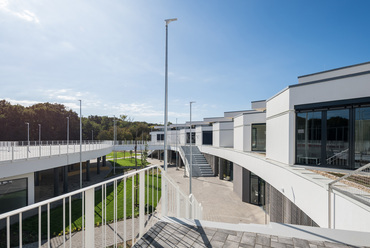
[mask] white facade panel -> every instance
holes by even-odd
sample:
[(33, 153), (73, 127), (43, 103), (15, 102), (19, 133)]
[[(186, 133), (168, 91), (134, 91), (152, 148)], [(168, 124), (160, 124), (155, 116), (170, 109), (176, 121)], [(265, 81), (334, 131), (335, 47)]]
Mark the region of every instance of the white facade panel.
[(234, 123), (232, 122), (218, 122), (213, 124), (213, 146), (220, 147), (233, 147), (234, 143), (234, 133), (233, 135), (234, 129)]
[(349, 74), (360, 73), (366, 71), (370, 71), (370, 63), (365, 63), (363, 64), (335, 69), (319, 73), (315, 73), (310, 75), (304, 76), (299, 77), (298, 80), (299, 83), (303, 83), (320, 80), (329, 78), (338, 77)]
[(289, 164), (289, 157), (290, 149), (289, 151), (290, 146), (289, 142), (290, 130), (291, 126), (290, 125), (290, 112), (285, 112), (287, 113), (268, 119), (266, 123), (266, 158), (283, 163)]
[(241, 115), (237, 117), (235, 117), (234, 122), (234, 149), (242, 151), (251, 151), (251, 125), (254, 124), (266, 123), (266, 113), (264, 112), (257, 113), (250, 113)]
[[(328, 227), (328, 192), (325, 185), (332, 180), (316, 174), (311, 177), (301, 173), (302, 169), (296, 169), (289, 166), (280, 165), (253, 153), (241, 153), (231, 149), (219, 149), (208, 146), (201, 146), (200, 150), (205, 153), (220, 157), (228, 160), (239, 165), (256, 174), (267, 182), (272, 186), (279, 191), (308, 215), (321, 227)], [(370, 218), (370, 208), (358, 202), (347, 199), (344, 195), (337, 193), (336, 198), (333, 204), (335, 218), (335, 228), (341, 229), (366, 232), (370, 232), (370, 228), (369, 224)]]
[[(336, 80), (319, 83), (303, 85), (298, 87), (290, 87), (290, 109), (294, 109), (294, 105), (323, 102), (341, 100), (349, 99), (366, 97), (370, 97), (370, 73), (365, 75), (348, 78), (344, 78)], [(269, 103), (268, 107), (272, 106)], [(270, 109), (267, 110), (270, 112)]]

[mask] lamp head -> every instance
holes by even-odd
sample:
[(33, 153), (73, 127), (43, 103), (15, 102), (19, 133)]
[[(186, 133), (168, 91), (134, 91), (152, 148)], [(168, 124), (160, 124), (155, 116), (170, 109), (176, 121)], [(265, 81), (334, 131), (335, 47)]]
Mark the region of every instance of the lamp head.
[(174, 21), (177, 21), (177, 18), (173, 18), (171, 19), (166, 19), (165, 21), (167, 26), (170, 22)]

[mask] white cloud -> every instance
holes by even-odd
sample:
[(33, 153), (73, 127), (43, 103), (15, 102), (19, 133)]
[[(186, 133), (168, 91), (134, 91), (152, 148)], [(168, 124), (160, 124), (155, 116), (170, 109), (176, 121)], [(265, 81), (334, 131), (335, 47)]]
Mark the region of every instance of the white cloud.
[(39, 103), (39, 101), (23, 100), (18, 100), (7, 98), (4, 99), (14, 105), (18, 104), (24, 106), (28, 107), (29, 106)]
[(21, 19), (29, 22), (40, 23), (40, 22), (36, 14), (31, 11), (26, 9), (16, 10), (10, 6), (10, 2), (7, 0), (0, 0), (0, 10), (1, 10), (12, 15)]

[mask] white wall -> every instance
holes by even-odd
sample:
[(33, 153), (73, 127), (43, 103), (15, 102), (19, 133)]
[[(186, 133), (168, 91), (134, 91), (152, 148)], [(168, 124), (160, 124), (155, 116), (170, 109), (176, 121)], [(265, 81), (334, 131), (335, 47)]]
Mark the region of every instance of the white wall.
[(251, 125), (254, 124), (262, 123), (266, 123), (266, 113), (264, 112), (256, 112), (252, 113), (246, 113), (242, 115), (238, 116), (234, 118), (234, 149), (242, 151), (251, 151)]
[[(64, 166), (68, 164), (78, 163), (80, 160), (80, 153), (79, 152), (75, 153), (70, 153), (67, 157), (67, 154), (56, 155), (49, 157), (33, 158), (26, 160), (15, 160), (14, 162), (10, 162), (1, 164), (1, 171), (0, 178), (7, 178), (20, 175), (20, 173), (25, 174), (59, 167)], [(114, 150), (112, 145), (111, 147), (100, 149), (82, 152), (82, 161), (86, 161), (89, 160), (106, 155)]]
[(34, 186), (34, 173), (26, 173), (28, 174), (23, 174), (6, 178), (4, 180), (2, 177), (1, 181), (12, 180), (18, 179), (27, 178), (27, 185), (28, 193), (27, 191), (28, 197), (28, 203), (26, 204), (30, 205), (34, 203), (35, 203), (35, 198), (34, 191), (35, 193)]
[(315, 73), (310, 75), (304, 76), (299, 77), (299, 83), (302, 83), (330, 78), (334, 77), (343, 76), (343, 75), (357, 73), (370, 70), (370, 63), (363, 63), (365, 64), (350, 66), (345, 68), (339, 69), (330, 70), (325, 72), (319, 73)]
[(349, 78), (345, 78), (319, 83), (295, 86), (286, 89), (281, 92), (267, 101), (267, 134), (266, 157), (273, 160), (288, 164), (293, 164), (295, 155), (295, 116), (294, 105), (317, 103), (366, 97), (370, 97), (370, 89), (369, 85), (370, 79), (370, 75), (363, 75)]
[(241, 115), (234, 118), (234, 148), (235, 150), (244, 151), (244, 128), (243, 119), (243, 115)]
[(196, 126), (195, 131), (196, 135), (195, 137), (196, 141), (196, 145), (202, 145), (203, 143), (203, 131), (212, 131), (213, 129), (213, 127), (211, 126)]
[[(308, 215), (321, 227), (328, 227), (328, 192), (325, 185), (332, 180), (316, 174), (310, 177), (305, 169), (298, 169), (282, 165), (251, 153), (243, 153), (230, 149), (224, 149), (208, 146), (200, 146), (201, 152), (217, 156), (237, 164), (256, 174), (278, 190)], [(370, 232), (370, 207), (358, 202), (349, 200), (343, 195), (337, 192), (335, 198), (334, 205), (335, 211), (335, 228), (356, 231)]]
[(213, 124), (213, 146), (220, 147), (233, 147), (234, 143), (234, 136), (233, 131), (234, 133), (234, 126), (233, 122), (217, 122)]

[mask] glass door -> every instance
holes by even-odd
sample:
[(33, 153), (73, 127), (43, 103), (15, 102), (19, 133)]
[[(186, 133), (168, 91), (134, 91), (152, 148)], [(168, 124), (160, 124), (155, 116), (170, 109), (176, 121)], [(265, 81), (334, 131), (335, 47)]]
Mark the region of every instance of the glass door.
[(326, 157), (326, 165), (338, 167), (348, 167), (349, 163), (349, 109), (341, 109), (337, 110), (327, 110), (327, 118), (326, 120), (327, 124)]
[(370, 162), (370, 107), (363, 107), (361, 108), (356, 108), (355, 111), (355, 150), (354, 154), (355, 168), (358, 168)]

